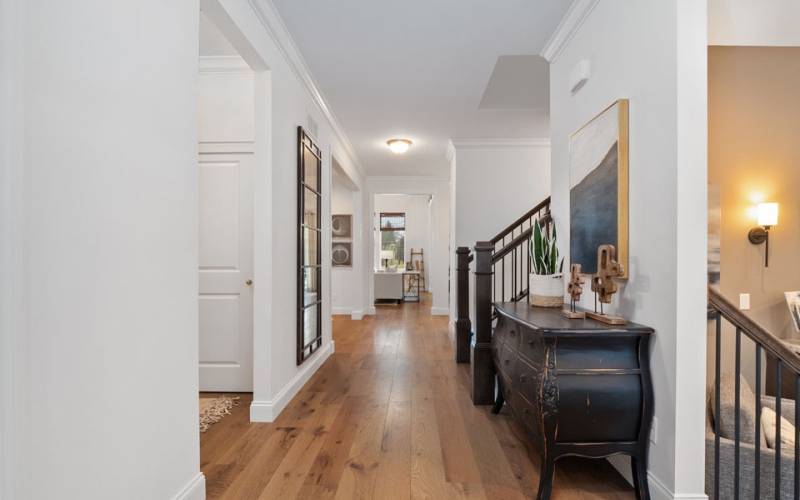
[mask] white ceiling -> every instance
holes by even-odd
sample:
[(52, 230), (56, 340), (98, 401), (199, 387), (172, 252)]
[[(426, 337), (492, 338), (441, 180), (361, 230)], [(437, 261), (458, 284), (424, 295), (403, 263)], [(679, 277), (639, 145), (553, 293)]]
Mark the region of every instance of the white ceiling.
[[(272, 0), (320, 87), (370, 175), (414, 175), (447, 176), (450, 170), (444, 158), (449, 139), (549, 138), (549, 89), (546, 63), (537, 57), (500, 57), (538, 55), (572, 3), (565, 0), (408, 0), (401, 2), (370, 0)], [(396, 137), (411, 139), (412, 149), (403, 156), (391, 155), (386, 140)]]

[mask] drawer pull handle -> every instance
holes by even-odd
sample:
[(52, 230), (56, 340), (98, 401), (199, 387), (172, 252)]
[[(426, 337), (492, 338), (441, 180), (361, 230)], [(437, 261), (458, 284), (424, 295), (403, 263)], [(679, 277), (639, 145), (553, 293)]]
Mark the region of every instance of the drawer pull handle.
[(510, 363), (510, 359), (508, 358), (507, 357), (504, 361), (506, 365), (509, 365)]
[(525, 382), (526, 378), (525, 374), (521, 374), (523, 375), (520, 375), (520, 382), (523, 383)]
[(527, 415), (529, 411), (529, 409), (527, 408), (523, 408), (522, 412), (523, 416)]
[(507, 389), (503, 392), (505, 392), (505, 397), (508, 398), (510, 396), (511, 392), (511, 390), (509, 389)]
[(514, 337), (516, 332), (514, 331), (516, 330), (513, 329), (509, 330), (509, 332), (510, 336)]
[(529, 348), (533, 348), (534, 346), (534, 340), (532, 339), (528, 341), (528, 346)]

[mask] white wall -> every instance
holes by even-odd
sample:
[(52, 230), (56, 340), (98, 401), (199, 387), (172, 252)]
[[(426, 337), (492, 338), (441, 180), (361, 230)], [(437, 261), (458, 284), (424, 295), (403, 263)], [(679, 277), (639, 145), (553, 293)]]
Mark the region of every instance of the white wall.
[[(430, 221), (431, 233), (429, 246), (431, 250), (426, 249), (426, 269), (428, 273), (427, 286), (433, 297), (431, 315), (449, 315), (448, 273), (449, 261), (450, 203), (450, 188), (448, 179), (431, 177), (408, 177), (372, 177), (368, 178), (364, 201), (365, 213), (372, 214), (376, 212), (375, 195), (380, 194), (433, 195), (430, 207)], [(363, 289), (367, 291), (364, 304), (365, 310), (370, 314), (375, 314), (373, 270), (379, 267), (379, 263), (376, 259), (374, 238), (365, 238), (361, 250), (370, 257), (363, 267), (365, 273), (362, 279)], [(363, 233), (372, 235), (374, 220), (370, 217), (364, 217), (362, 223)]]
[(0, 4), (0, 76), (0, 139), (0, 276), (4, 276), (0, 283), (0, 500), (21, 500), (30, 468), (27, 451), (29, 409), (28, 404), (28, 367), (30, 363), (27, 332), (23, 328), (25, 317), (23, 297), (25, 276), (22, 269), (24, 251), (23, 236), (23, 136), (23, 54), (25, 25), (22, 0), (2, 0)]
[[(295, 213), (297, 204), (297, 125), (308, 128), (310, 116), (318, 126), (316, 141), (323, 153), (322, 192), (331, 193), (331, 158), (336, 157), (347, 176), (360, 187), (363, 177), (352, 151), (302, 60), (271, 2), (265, 0), (250, 2), (222, 0), (217, 3), (203, 0), (203, 9), (212, 21), (223, 30), (230, 41), (255, 70), (260, 62), (269, 70), (261, 76), (270, 91), (259, 98), (259, 75), (256, 73), (256, 166), (254, 184), (256, 231), (255, 236), (256, 256), (264, 256), (256, 263), (254, 277), (255, 324), (254, 339), (254, 400), (251, 406), (251, 421), (272, 421), (333, 350), (331, 331), (331, 279), (323, 280), (323, 344), (321, 349), (301, 366), (296, 365), (296, 324), (297, 222)], [(330, 196), (323, 199), (322, 220), (323, 276), (330, 277)], [(266, 116), (259, 121), (259, 112)], [(232, 37), (226, 27), (234, 31)]]
[(255, 78), (252, 70), (240, 56), (218, 56), (200, 57), (198, 139), (202, 149), (213, 153), (220, 152), (252, 152), (255, 135)]
[[(488, 241), (550, 195), (551, 181), (549, 140), (453, 140), (451, 150), (451, 181), (454, 194), (454, 229), (451, 235), (451, 267), (455, 270), (455, 249), (461, 245), (473, 249), (477, 241)], [(451, 319), (455, 321), (455, 292), (451, 296)], [(451, 290), (456, 290), (457, 282), (456, 272), (451, 272)], [(471, 296), (469, 308), (473, 309), (473, 300)]]
[(800, 31), (796, 28), (800, 22), (800, 3), (795, 0), (772, 0), (768, 1), (744, 0), (708, 0), (708, 18), (709, 24), (708, 45), (764, 46), (800, 46)]
[[(375, 200), (375, 227), (379, 228), (379, 221), (380, 213), (405, 213), (405, 225), (404, 262), (409, 262), (411, 258), (411, 250), (413, 249), (417, 252), (424, 249), (424, 254), (426, 266), (432, 256), (430, 244), (431, 238), (431, 205), (429, 201), (430, 195), (376, 195)], [(373, 236), (373, 255), (378, 268), (383, 267), (379, 256), (380, 240), (379, 231), (374, 231)], [(425, 275), (428, 275), (426, 267)], [(415, 260), (420, 258), (415, 256)]]
[[(198, 2), (165, 3), (153, 0), (102, 3), (78, 0), (68, 3), (52, 1), (28, 2), (25, 18), (9, 17), (15, 28), (9, 33), (3, 25), (3, 80), (15, 66), (16, 126), (2, 129), (3, 144), (16, 134), (25, 153), (12, 147), (15, 163), (2, 165), (21, 189), (13, 199), (10, 225), (16, 231), (14, 267), (4, 258), (3, 275), (18, 278), (17, 299), (3, 294), (3, 312), (10, 302), (18, 320), (3, 324), (3, 364), (5, 371), (8, 340), (24, 341), (25, 347), (14, 352), (15, 409), (6, 408), (5, 372), (3, 418), (11, 411), (20, 418), (15, 435), (19, 475), (3, 487), (3, 498), (29, 499), (65, 497), (91, 499), (204, 498), (197, 430), (197, 100)], [(22, 65), (8, 66), (4, 56), (21, 45), (26, 44)], [(3, 115), (8, 108), (9, 87), (3, 84)], [(159, 411), (142, 419), (142, 406)], [(4, 223), (1, 241), (13, 234)], [(10, 47), (6, 43), (15, 32), (20, 36)], [(10, 4), (3, 1), (3, 23)]]
[[(672, 0), (654, 3), (631, 0), (614, 2), (598, 2), (551, 68), (552, 208), (562, 236), (569, 233), (569, 135), (619, 98), (630, 98), (630, 277), (613, 300), (613, 312), (656, 329), (651, 357), (658, 424), (658, 444), (650, 447), (651, 488), (656, 498), (703, 498), (705, 385), (696, 382), (705, 378), (706, 233), (707, 193), (706, 4), (702, 0), (694, 2)], [(573, 96), (568, 89), (568, 73), (582, 60), (590, 60), (593, 74), (587, 84)], [(569, 256), (569, 239), (561, 239), (561, 252)], [(584, 304), (593, 308), (593, 294), (584, 293)]]

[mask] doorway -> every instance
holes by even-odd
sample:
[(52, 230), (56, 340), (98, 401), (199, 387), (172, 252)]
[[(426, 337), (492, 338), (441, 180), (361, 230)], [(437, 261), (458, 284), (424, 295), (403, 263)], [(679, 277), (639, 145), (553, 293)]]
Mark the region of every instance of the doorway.
[(199, 149), (199, 270), (199, 388), (201, 392), (251, 392), (253, 387), (254, 274), (253, 174), (255, 166), (255, 101), (254, 72), (208, 16), (201, 10), (200, 21), (199, 125), (198, 131)]

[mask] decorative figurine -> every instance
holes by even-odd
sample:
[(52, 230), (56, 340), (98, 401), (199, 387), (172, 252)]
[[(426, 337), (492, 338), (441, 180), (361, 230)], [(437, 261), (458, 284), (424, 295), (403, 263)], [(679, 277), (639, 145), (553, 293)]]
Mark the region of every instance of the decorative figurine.
[[(603, 304), (611, 302), (612, 295), (618, 291), (617, 283), (612, 279), (624, 276), (624, 266), (615, 261), (615, 247), (612, 245), (601, 245), (598, 249), (598, 269), (597, 274), (593, 275), (591, 285), (592, 291), (596, 293), (595, 312), (586, 313), (586, 316), (604, 323), (615, 325), (622, 325), (627, 324), (627, 320), (617, 316), (605, 315), (603, 311)], [(599, 298), (600, 304), (600, 313), (597, 313), (596, 305)]]
[(576, 308), (576, 302), (580, 299), (583, 289), (580, 285), (585, 284), (585, 275), (581, 274), (581, 264), (572, 264), (569, 284), (567, 289), (571, 297), (570, 308), (569, 310), (562, 310), (562, 314), (568, 318), (575, 319), (585, 318), (585, 314), (582, 312), (578, 312)]

